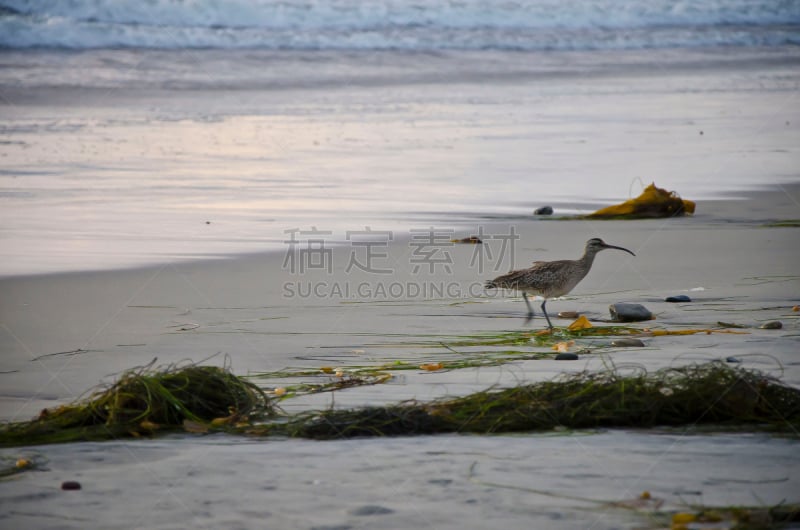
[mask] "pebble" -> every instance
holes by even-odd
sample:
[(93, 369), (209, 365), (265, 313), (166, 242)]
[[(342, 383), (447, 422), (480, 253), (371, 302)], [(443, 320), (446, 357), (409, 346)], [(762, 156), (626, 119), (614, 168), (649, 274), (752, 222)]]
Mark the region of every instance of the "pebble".
[(579, 358), (578, 354), (572, 353), (560, 353), (555, 356), (555, 360), (578, 360)]
[(383, 515), (393, 513), (393, 510), (382, 506), (376, 505), (366, 505), (354, 509), (350, 511), (350, 514), (356, 516), (360, 516)]
[(553, 213), (553, 208), (550, 206), (543, 206), (533, 211), (534, 215), (552, 215)]
[(61, 485), (61, 489), (64, 490), (81, 490), (82, 487), (80, 483), (76, 481), (64, 481)]
[(620, 339), (616, 339), (611, 342), (611, 347), (644, 347), (645, 343), (639, 339), (631, 338), (624, 338)]
[(734, 323), (719, 321), (718, 320), (717, 325), (724, 328), (746, 328), (747, 326), (742, 325)]
[(574, 311), (561, 311), (563, 312), (559, 312), (557, 316), (560, 318), (569, 319), (577, 319), (580, 315), (578, 312)]
[(758, 327), (761, 329), (781, 329), (783, 326), (781, 321), (771, 321), (763, 324)]
[(740, 363), (743, 362), (739, 359), (735, 357), (726, 357), (725, 361), (728, 363)]
[(611, 315), (612, 320), (620, 322), (631, 322), (651, 320), (654, 318), (652, 312), (651, 312), (641, 304), (625, 303), (617, 303), (609, 306), (609, 310)]
[(675, 303), (686, 302), (690, 302), (692, 301), (690, 297), (686, 295), (676, 295), (672, 296), (669, 296), (665, 298), (665, 302)]

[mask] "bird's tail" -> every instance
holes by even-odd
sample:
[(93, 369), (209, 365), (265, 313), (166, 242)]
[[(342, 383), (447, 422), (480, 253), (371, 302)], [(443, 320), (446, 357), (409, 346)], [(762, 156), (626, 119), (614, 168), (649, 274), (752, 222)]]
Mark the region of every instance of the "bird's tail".
[(495, 282), (494, 280), (487, 280), (484, 285), (484, 288), (487, 289), (494, 289), (498, 288), (498, 286)]

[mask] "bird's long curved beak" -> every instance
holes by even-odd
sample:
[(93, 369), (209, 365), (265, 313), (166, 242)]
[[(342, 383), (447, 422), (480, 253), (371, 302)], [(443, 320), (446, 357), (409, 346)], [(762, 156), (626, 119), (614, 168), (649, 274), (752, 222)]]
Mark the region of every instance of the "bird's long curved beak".
[(616, 249), (624, 251), (634, 256), (636, 256), (633, 252), (625, 248), (617, 246), (606, 244), (604, 244), (604, 249)]

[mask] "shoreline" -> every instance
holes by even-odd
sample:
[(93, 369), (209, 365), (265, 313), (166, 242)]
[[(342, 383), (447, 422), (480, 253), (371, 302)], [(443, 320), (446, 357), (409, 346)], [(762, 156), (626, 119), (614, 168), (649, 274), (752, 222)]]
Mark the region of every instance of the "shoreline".
[[(800, 200), (800, 181), (792, 182), (755, 185), (738, 191), (725, 191), (729, 198), (706, 199), (698, 201), (698, 210), (695, 215), (686, 217), (704, 223), (746, 225), (764, 225), (775, 222), (796, 220), (800, 215), (798, 204)], [(551, 201), (547, 204), (555, 207), (554, 219), (545, 216), (488, 214), (469, 219), (463, 214), (454, 213), (458, 220), (448, 219), (448, 215), (440, 214), (440, 223), (431, 219), (406, 227), (410, 229), (423, 228), (423, 225), (452, 230), (454, 237), (466, 237), (476, 232), (479, 227), (502, 225), (518, 222), (575, 222), (586, 221), (581, 219), (557, 219), (562, 211), (580, 210), (589, 212), (613, 204), (606, 201), (596, 202)], [(168, 266), (211, 263), (241, 260), (258, 260), (267, 256), (284, 255), (287, 249), (284, 245), (260, 251), (240, 252), (199, 258), (183, 257), (179, 259), (116, 267), (80, 270), (49, 271), (38, 273), (0, 275), (0, 282), (21, 279), (109, 273), (118, 272), (151, 271)], [(335, 233), (334, 238), (324, 241), (326, 245), (342, 247), (348, 244), (343, 234)], [(399, 243), (408, 244), (410, 233), (393, 230), (393, 238)], [(769, 207), (744, 210), (740, 206), (767, 203)], [(633, 223), (645, 221), (670, 221), (668, 219), (622, 221)], [(531, 203), (528, 209), (532, 211), (541, 205)], [(618, 202), (623, 202), (627, 198), (620, 198)], [(595, 223), (607, 222), (595, 219)]]

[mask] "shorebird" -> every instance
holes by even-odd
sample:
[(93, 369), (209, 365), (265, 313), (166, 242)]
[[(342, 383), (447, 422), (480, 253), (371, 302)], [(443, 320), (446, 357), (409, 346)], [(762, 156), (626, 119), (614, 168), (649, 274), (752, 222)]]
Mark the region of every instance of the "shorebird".
[(551, 332), (553, 328), (545, 307), (547, 299), (567, 295), (588, 273), (598, 252), (605, 249), (618, 249), (629, 253), (635, 256), (633, 252), (622, 247), (606, 244), (602, 239), (592, 238), (586, 242), (584, 255), (579, 260), (535, 261), (532, 267), (513, 271), (486, 282), (485, 288), (507, 288), (521, 291), (528, 308), (528, 320), (533, 318), (534, 312), (529, 301), (527, 294), (543, 296), (544, 300), (541, 306)]

